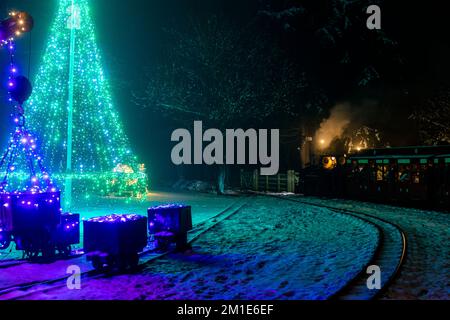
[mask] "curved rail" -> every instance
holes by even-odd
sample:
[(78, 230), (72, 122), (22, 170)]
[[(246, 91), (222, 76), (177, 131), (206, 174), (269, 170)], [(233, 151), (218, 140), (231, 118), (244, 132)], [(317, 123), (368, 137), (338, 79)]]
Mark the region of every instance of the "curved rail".
[[(344, 287), (332, 296), (331, 299), (373, 299), (380, 296), (391, 284), (398, 276), (405, 259), (407, 246), (407, 240), (406, 235), (400, 227), (384, 219), (365, 213), (357, 211), (329, 206), (276, 195), (267, 195), (284, 200), (327, 209), (339, 213), (355, 217), (376, 226), (381, 235), (381, 240), (375, 253), (372, 258), (355, 278), (347, 283)], [(50, 280), (31, 282), (0, 289), (0, 297), (10, 295), (5, 298), (12, 299), (22, 299), (39, 292), (45, 292), (65, 286), (67, 277)], [(248, 199), (246, 198), (236, 202), (224, 210), (213, 217), (205, 221), (194, 226), (194, 228), (189, 234), (189, 243), (195, 242), (199, 237), (213, 228), (218, 224), (238, 213), (241, 209), (247, 205)], [(365, 272), (369, 265), (378, 265), (383, 269), (390, 269), (389, 278), (382, 280), (382, 288), (379, 290), (367, 290), (366, 281), (368, 276)], [(140, 254), (141, 260), (139, 267), (141, 268), (150, 263), (173, 252), (173, 250), (158, 254), (148, 250)], [(82, 279), (93, 279), (102, 277), (105, 275), (96, 271), (88, 271), (81, 274)], [(36, 290), (28, 291), (36, 287)], [(402, 249), (399, 249), (399, 242)], [(396, 239), (400, 241), (391, 241)], [(389, 266), (384, 268), (385, 264)], [(22, 293), (19, 291), (27, 291)]]
[[(401, 268), (405, 260), (407, 249), (407, 240), (406, 233), (397, 225), (391, 222), (373, 215), (349, 209), (337, 208), (332, 206), (304, 201), (299, 199), (287, 198), (283, 196), (271, 194), (261, 194), (284, 200), (322, 208), (335, 212), (352, 216), (361, 219), (370, 224), (376, 226), (381, 233), (382, 238), (374, 255), (359, 274), (345, 286), (331, 297), (331, 299), (346, 300), (352, 299), (359, 300), (374, 299), (380, 297), (400, 274)], [(369, 290), (366, 283), (368, 275), (366, 272), (367, 268), (373, 265), (381, 266), (383, 276), (383, 270), (391, 269), (388, 278), (383, 280), (381, 289), (377, 290)], [(392, 267), (393, 257), (395, 257), (394, 265)], [(388, 266), (383, 269), (383, 265)]]

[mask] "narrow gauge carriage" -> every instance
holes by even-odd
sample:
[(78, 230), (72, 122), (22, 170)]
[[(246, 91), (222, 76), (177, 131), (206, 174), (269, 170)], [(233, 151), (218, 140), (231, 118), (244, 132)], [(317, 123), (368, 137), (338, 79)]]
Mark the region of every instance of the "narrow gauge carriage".
[(303, 172), (303, 192), (308, 195), (339, 197), (369, 201), (398, 203), (399, 204), (417, 204), (450, 209), (450, 146), (437, 146), (433, 147), (416, 147), (373, 149), (362, 151), (347, 157), (323, 156), (321, 167), (309, 168)]

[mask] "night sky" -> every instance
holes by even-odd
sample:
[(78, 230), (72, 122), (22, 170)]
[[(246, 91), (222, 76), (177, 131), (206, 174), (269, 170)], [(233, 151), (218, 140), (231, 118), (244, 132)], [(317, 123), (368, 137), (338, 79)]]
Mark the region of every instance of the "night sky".
[[(413, 107), (440, 88), (449, 86), (449, 68), (450, 44), (448, 18), (441, 1), (430, 1), (421, 5), (406, 1), (382, 1), (383, 31), (387, 37), (396, 43), (393, 52), (380, 52), (376, 42), (357, 40), (361, 33), (356, 31), (334, 51), (350, 51), (354, 56), (353, 64), (344, 70), (334, 60), (331, 52), (317, 47), (317, 43), (312, 39), (310, 26), (331, 18), (324, 4), (331, 1), (283, 1), (177, 0), (96, 0), (91, 3), (96, 25), (98, 44), (103, 53), (105, 70), (111, 82), (114, 100), (122, 118), (133, 148), (152, 173), (153, 178), (157, 180), (172, 173), (174, 169), (170, 164), (170, 134), (178, 124), (148, 108), (141, 108), (132, 102), (133, 93), (142, 95), (146, 78), (146, 72), (160, 63), (164, 58), (171, 39), (164, 30), (169, 29), (184, 30), (192, 19), (201, 19), (213, 14), (221, 14), (237, 25), (244, 25), (256, 17), (259, 11), (270, 8), (275, 11), (299, 4), (304, 5), (314, 12), (314, 21), (295, 21), (291, 23), (295, 31), (285, 34), (277, 23), (266, 22), (256, 24), (254, 31), (263, 33), (280, 43), (285, 52), (285, 57), (298, 66), (308, 67), (309, 74), (315, 75), (313, 85), (327, 90), (329, 98), (325, 109), (344, 101), (349, 101), (364, 108), (368, 108), (362, 101), (369, 99), (378, 103), (361, 113), (370, 115), (369, 124), (379, 128), (387, 135), (392, 145), (411, 145), (420, 143), (415, 123), (408, 119)], [(53, 19), (57, 0), (0, 0), (0, 14), (6, 16), (8, 9), (17, 9), (30, 12), (34, 16), (35, 25), (31, 41), (31, 79), (33, 79), (48, 38), (48, 28)], [(380, 75), (379, 79), (362, 89), (355, 87), (351, 73), (366, 61), (377, 66)], [(23, 71), (28, 68), (30, 38), (26, 36), (18, 42), (18, 59)], [(9, 112), (7, 107), (2, 107), (0, 123), (4, 142)], [(6, 54), (0, 51), (0, 79), (6, 79)], [(363, 12), (354, 12), (360, 16), (365, 23), (365, 16)], [(4, 89), (0, 94), (0, 99), (5, 100)], [(248, 122), (248, 127), (255, 125)]]

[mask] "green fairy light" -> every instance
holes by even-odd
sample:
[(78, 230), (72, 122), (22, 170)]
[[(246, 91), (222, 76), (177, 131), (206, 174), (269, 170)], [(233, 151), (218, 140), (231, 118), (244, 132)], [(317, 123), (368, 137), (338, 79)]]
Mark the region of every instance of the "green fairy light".
[(71, 181), (74, 197), (85, 198), (94, 194), (107, 195), (113, 194), (131, 197), (142, 197), (146, 194), (147, 180), (144, 166), (139, 164), (137, 158), (130, 150), (130, 145), (117, 112), (113, 105), (110, 87), (103, 70), (101, 55), (96, 43), (94, 25), (91, 18), (89, 0), (60, 0), (56, 18), (51, 28), (47, 48), (37, 75), (34, 82), (35, 86), (34, 93), (28, 103), (28, 125), (31, 130), (38, 133), (44, 143), (40, 148), (55, 181), (62, 187)]

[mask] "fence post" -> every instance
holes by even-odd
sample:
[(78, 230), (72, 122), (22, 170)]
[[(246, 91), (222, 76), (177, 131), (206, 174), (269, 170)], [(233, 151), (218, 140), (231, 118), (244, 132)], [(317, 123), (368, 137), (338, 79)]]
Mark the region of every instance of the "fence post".
[(280, 174), (278, 174), (277, 177), (277, 191), (278, 193), (281, 192), (281, 181)]
[(259, 181), (258, 183), (259, 174), (258, 170), (254, 170), (253, 177), (253, 183), (254, 191), (260, 191), (258, 190), (259, 188)]
[(287, 182), (288, 188), (287, 188), (289, 193), (294, 193), (295, 189), (295, 172), (293, 170), (289, 170), (287, 176)]

